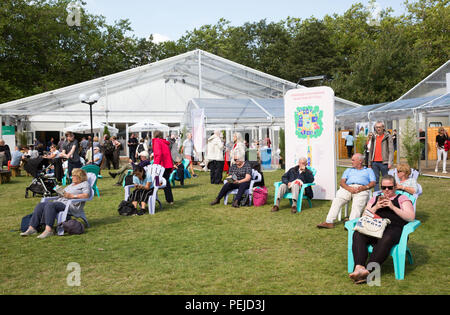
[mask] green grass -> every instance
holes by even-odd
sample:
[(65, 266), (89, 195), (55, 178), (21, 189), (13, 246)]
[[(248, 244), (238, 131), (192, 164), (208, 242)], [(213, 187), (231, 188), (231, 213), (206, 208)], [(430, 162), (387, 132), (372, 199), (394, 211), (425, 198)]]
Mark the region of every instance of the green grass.
[[(201, 172), (198, 178), (186, 180), (185, 187), (177, 186), (173, 189), (175, 204), (171, 206), (165, 202), (163, 192), (158, 193), (165, 209), (153, 215), (122, 217), (118, 215), (117, 206), (123, 198), (123, 188), (111, 185), (115, 182), (103, 171), (104, 178), (99, 180), (100, 198), (96, 197), (86, 205), (85, 210), (91, 226), (84, 235), (56, 237), (40, 240), (35, 237), (19, 237), (20, 219), (31, 212), (40, 198), (24, 198), (25, 187), (31, 182), (31, 177), (18, 177), (8, 184), (0, 185), (0, 294), (207, 294), (257, 294), (449, 294), (449, 224), (450, 180), (423, 177), (419, 179), (424, 191), (417, 204), (417, 218), (423, 223), (410, 237), (409, 244), (415, 260), (414, 265), (407, 265), (405, 281), (395, 280), (391, 258), (382, 266), (381, 287), (356, 286), (347, 277), (347, 232), (340, 223), (334, 230), (318, 230), (315, 225), (325, 220), (331, 201), (314, 200), (311, 210), (306, 204), (300, 214), (291, 215), (288, 200), (283, 201), (279, 213), (270, 213), (274, 190), (273, 182), (280, 179), (282, 171), (266, 172), (265, 178), (269, 191), (268, 204), (262, 207), (242, 207), (237, 209), (221, 204), (213, 207), (209, 205), (221, 187), (209, 184), (209, 174)], [(81, 267), (81, 287), (67, 286), (67, 264), (76, 261)]]

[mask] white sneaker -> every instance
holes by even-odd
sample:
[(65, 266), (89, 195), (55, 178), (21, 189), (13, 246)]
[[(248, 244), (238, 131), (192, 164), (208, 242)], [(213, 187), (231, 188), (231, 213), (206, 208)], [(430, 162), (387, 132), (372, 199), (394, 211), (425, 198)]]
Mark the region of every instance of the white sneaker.
[(449, 173), (445, 170), (444, 169), (442, 173), (447, 174), (445, 173)]
[(45, 231), (38, 236), (37, 237), (37, 238), (42, 239), (52, 236), (54, 234), (53, 231), (48, 232), (46, 231)]
[(435, 173), (438, 173), (438, 169), (435, 169)]

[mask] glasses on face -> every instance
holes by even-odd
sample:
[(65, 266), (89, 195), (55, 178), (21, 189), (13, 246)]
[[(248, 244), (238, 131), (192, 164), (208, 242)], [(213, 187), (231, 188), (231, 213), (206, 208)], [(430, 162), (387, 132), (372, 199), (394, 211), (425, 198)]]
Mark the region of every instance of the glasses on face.
[(381, 186), (381, 190), (387, 190), (385, 189), (392, 190), (394, 189), (394, 186)]

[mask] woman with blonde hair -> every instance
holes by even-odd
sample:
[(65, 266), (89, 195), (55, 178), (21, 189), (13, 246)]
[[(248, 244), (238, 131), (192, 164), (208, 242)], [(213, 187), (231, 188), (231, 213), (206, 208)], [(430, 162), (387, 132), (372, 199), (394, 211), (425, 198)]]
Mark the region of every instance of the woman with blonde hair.
[[(28, 229), (19, 235), (24, 236), (28, 236), (37, 233), (37, 229), (41, 224), (45, 224), (45, 229), (43, 233), (38, 236), (38, 238), (42, 239), (53, 235), (53, 228), (54, 222), (57, 217), (58, 213), (65, 210), (68, 201), (74, 199), (86, 199), (90, 197), (91, 192), (91, 188), (87, 179), (87, 175), (85, 171), (79, 168), (72, 169), (72, 184), (68, 186), (64, 189), (64, 195), (54, 201), (47, 201), (39, 203), (35, 208), (32, 215)], [(75, 216), (83, 211), (85, 201), (81, 202), (72, 202), (69, 207), (69, 213)]]
[(400, 163), (397, 167), (397, 173), (395, 177), (395, 179), (397, 183), (397, 190), (401, 190), (407, 192), (412, 195), (416, 194), (418, 189), (418, 185), (416, 179), (412, 178), (409, 177), (411, 173), (411, 169), (408, 163)]
[(235, 157), (237, 153), (242, 155), (242, 151), (245, 157), (245, 154), (246, 149), (243, 138), (241, 133), (237, 132), (233, 134), (233, 146), (230, 152), (231, 161), (230, 166), (234, 164), (235, 162)]

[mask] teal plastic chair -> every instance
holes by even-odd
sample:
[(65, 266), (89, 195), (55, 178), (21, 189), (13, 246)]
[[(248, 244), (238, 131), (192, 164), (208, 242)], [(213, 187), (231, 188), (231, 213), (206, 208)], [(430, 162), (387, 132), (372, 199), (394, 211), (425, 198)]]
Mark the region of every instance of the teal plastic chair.
[[(316, 184), (314, 183), (310, 183), (306, 184), (303, 184), (299, 193), (297, 204), (297, 213), (301, 212), (302, 208), (302, 201), (306, 199), (308, 203), (310, 208), (312, 208), (312, 202), (310, 198), (305, 195), (304, 194), (304, 190), (308, 187), (314, 186)], [(278, 190), (282, 183), (281, 181), (273, 183), (275, 187), (274, 202), (274, 206), (276, 203), (276, 199), (278, 195)], [(281, 198), (286, 199), (290, 199), (291, 206), (292, 204), (292, 193), (285, 193), (283, 197)], [(317, 170), (309, 166), (306, 167), (313, 173), (315, 177)]]
[[(390, 254), (393, 260), (395, 276), (396, 280), (403, 280), (405, 276), (405, 269), (406, 259), (408, 259), (409, 264), (413, 264), (413, 260), (411, 252), (407, 245), (409, 235), (416, 230), (421, 223), (419, 220), (415, 220), (410, 222), (404, 226), (401, 237), (399, 243), (392, 248)], [(359, 219), (354, 219), (345, 223), (345, 227), (348, 231), (348, 273), (353, 273), (355, 265), (352, 248), (354, 228), (358, 220)], [(401, 193), (408, 196), (414, 205), (416, 200), (416, 198), (409, 194), (404, 192)], [(372, 254), (373, 248), (370, 244), (368, 247), (368, 252)], [(396, 192), (400, 194), (399, 190)]]
[(125, 187), (126, 185), (126, 177), (133, 174), (133, 170), (132, 169), (128, 169), (130, 170), (127, 170), (127, 174), (124, 176), (122, 186)]
[[(188, 168), (190, 161), (187, 159), (183, 159), (182, 164), (183, 162), (184, 170), (184, 178), (187, 179), (191, 178), (191, 176), (187, 168)], [(177, 176), (177, 174), (176, 170), (173, 170), (169, 178), (169, 181), (172, 187), (176, 186), (175, 185), (175, 180), (179, 180)]]
[(93, 173), (96, 175), (96, 179), (93, 186), (94, 191), (97, 196), (100, 197), (99, 190), (97, 186), (97, 182), (99, 177), (100, 167), (96, 165), (90, 164), (82, 167), (80, 168), (86, 171), (88, 173)]

